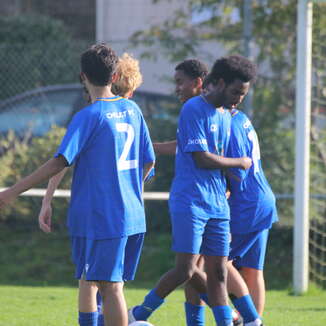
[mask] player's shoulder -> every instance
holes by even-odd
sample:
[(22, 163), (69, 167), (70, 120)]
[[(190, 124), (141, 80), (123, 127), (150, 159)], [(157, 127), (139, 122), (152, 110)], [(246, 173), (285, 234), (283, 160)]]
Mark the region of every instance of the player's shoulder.
[(74, 114), (73, 118), (76, 119), (84, 119), (88, 118), (93, 115), (95, 114), (96, 110), (93, 109), (97, 107), (96, 106), (95, 103), (91, 103), (81, 109), (81, 110)]
[(251, 124), (251, 122), (248, 116), (243, 112), (236, 109), (232, 109), (231, 111), (232, 123), (234, 125), (242, 125), (245, 129), (249, 127)]
[(205, 103), (202, 98), (201, 96), (196, 96), (191, 98), (184, 103), (182, 107), (181, 113), (186, 114), (199, 114), (199, 115), (203, 113), (202, 107)]
[(141, 108), (139, 106), (134, 100), (126, 98), (123, 98), (123, 102), (124, 104), (129, 106), (133, 108), (138, 111), (141, 115), (142, 113)]

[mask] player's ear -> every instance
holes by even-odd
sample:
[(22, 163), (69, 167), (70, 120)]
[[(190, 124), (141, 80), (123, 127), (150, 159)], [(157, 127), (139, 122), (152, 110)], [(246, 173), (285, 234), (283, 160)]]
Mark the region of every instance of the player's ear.
[(114, 73), (112, 76), (111, 81), (112, 84), (116, 82), (117, 81), (119, 76), (118, 73)]
[(84, 83), (85, 79), (86, 79), (86, 75), (82, 72), (80, 72), (79, 77), (80, 82), (83, 83)]
[(203, 79), (199, 77), (198, 76), (195, 80), (195, 84), (196, 88), (202, 89), (203, 83)]

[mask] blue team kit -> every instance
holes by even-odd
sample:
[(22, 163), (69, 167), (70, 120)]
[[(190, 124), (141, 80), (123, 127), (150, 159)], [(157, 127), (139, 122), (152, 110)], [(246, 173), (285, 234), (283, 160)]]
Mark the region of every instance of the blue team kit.
[[(221, 169), (202, 169), (197, 167), (192, 155), (193, 152), (206, 151), (220, 155), (223, 155), (228, 144), (230, 133), (231, 115), (225, 110), (221, 112), (205, 101), (200, 95), (187, 101), (183, 106), (179, 119), (177, 135), (177, 150), (175, 164), (175, 176), (171, 188), (169, 204), (172, 225), (173, 239), (173, 249), (180, 252), (199, 253), (202, 249), (215, 255), (228, 255), (229, 223), (229, 208), (226, 198), (226, 179)], [(209, 221), (214, 218), (216, 230), (212, 234)], [(207, 248), (208, 243), (212, 244), (213, 248)], [(216, 243), (222, 245), (217, 247)]]
[(275, 197), (266, 179), (262, 168), (259, 144), (257, 135), (250, 121), (246, 115), (235, 109), (231, 111), (232, 118), (230, 142), (228, 147), (227, 156), (234, 157), (240, 157), (247, 156), (252, 158), (252, 165), (247, 171), (237, 168), (229, 169), (229, 185), (231, 193), (229, 200), (231, 218), (230, 225), (232, 235), (230, 259), (234, 260), (238, 267), (243, 266), (259, 269), (263, 269), (264, 259), (266, 250), (268, 235), (268, 231), (274, 222), (278, 220)]
[[(68, 216), (68, 227), (71, 236), (93, 240), (113, 239), (126, 237), (145, 232), (146, 228), (142, 191), (143, 168), (146, 163), (155, 161), (154, 153), (147, 126), (140, 110), (136, 103), (121, 97), (99, 99), (76, 114), (73, 118), (55, 156), (63, 155), (70, 166), (74, 163), (74, 171), (72, 183), (71, 198)], [(106, 252), (110, 252), (110, 248), (105, 248)]]

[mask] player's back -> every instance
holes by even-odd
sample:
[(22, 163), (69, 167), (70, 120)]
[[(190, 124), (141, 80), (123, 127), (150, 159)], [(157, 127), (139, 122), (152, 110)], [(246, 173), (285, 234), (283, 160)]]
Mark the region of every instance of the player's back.
[[(85, 236), (96, 239), (112, 238), (144, 232), (145, 226), (142, 191), (143, 165), (154, 160), (153, 151), (146, 124), (138, 106), (132, 101), (119, 97), (101, 99), (77, 113), (69, 127), (62, 146), (64, 150), (63, 155), (70, 157), (70, 163), (75, 163), (74, 175), (72, 185), (72, 195), (69, 213), (68, 226), (74, 236)], [(84, 223), (79, 223), (82, 218)]]
[(252, 166), (246, 171), (239, 168), (235, 168), (229, 169), (230, 176), (229, 183), (231, 194), (229, 201), (231, 216), (231, 233), (247, 233), (249, 229), (253, 231), (269, 228), (273, 222), (277, 221), (277, 215), (275, 203), (275, 197), (267, 181), (262, 168), (258, 138), (256, 133), (248, 117), (243, 113), (237, 110), (232, 110), (231, 135), (228, 149), (227, 156), (232, 157), (241, 157), (246, 156), (252, 159)]

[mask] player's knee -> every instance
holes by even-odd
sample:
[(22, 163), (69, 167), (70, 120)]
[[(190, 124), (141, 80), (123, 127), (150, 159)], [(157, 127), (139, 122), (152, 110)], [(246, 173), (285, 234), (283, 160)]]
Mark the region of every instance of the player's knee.
[(195, 271), (195, 266), (190, 265), (184, 265), (182, 266), (178, 266), (177, 271), (178, 277), (179, 275), (180, 282), (185, 282), (191, 279)]
[(226, 283), (227, 279), (227, 268), (224, 266), (217, 266), (215, 270), (217, 280), (222, 283)]
[(112, 295), (116, 294), (114, 295), (120, 294), (123, 290), (123, 283), (121, 282), (99, 282), (98, 287), (100, 292), (102, 296), (105, 296), (107, 294)]

